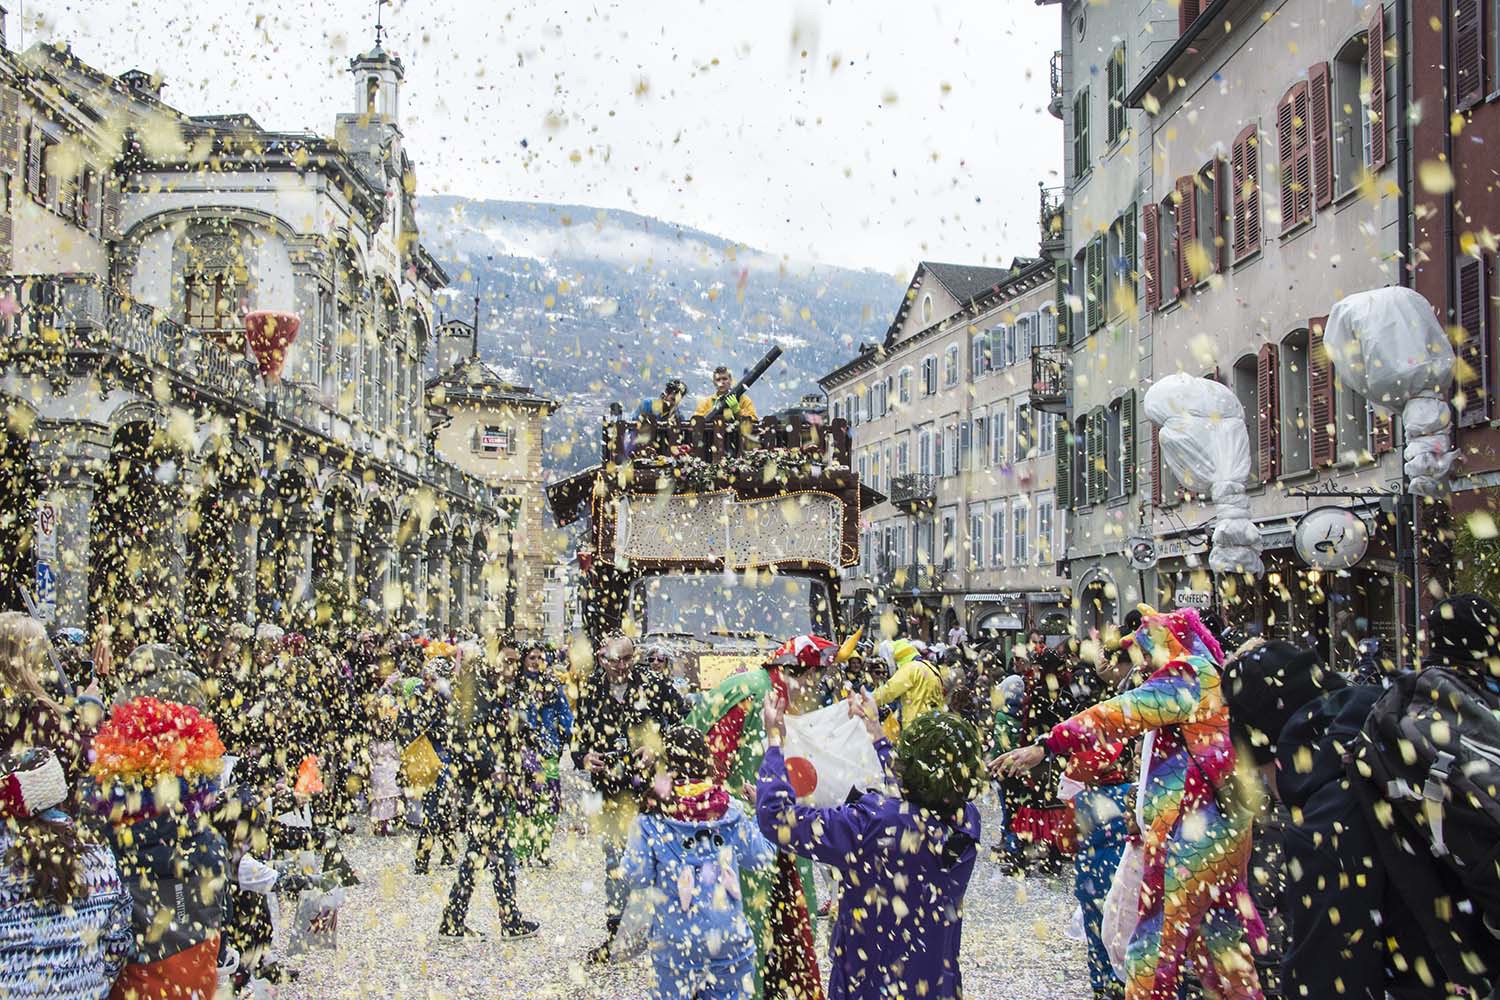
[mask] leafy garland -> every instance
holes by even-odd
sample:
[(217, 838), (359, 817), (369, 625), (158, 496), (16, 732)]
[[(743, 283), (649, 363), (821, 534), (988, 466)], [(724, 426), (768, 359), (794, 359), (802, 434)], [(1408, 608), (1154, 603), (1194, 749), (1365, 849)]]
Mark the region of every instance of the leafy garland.
[(848, 471), (848, 466), (823, 462), (824, 452), (817, 445), (798, 448), (758, 448), (711, 462), (692, 454), (642, 456), (635, 459), (636, 467), (655, 471), (657, 475), (668, 475), (682, 488), (690, 490), (705, 490), (735, 482), (785, 483), (792, 479)]

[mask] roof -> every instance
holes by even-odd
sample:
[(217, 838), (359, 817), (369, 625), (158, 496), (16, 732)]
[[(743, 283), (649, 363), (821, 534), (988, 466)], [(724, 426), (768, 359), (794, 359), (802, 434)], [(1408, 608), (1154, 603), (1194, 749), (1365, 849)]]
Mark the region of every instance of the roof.
[(1014, 274), (1014, 265), (1010, 268), (985, 267), (932, 262), (922, 262), (918, 267), (930, 274), (960, 303), (966, 303), (978, 295), (1002, 283)]
[(559, 403), (538, 393), (531, 387), (519, 386), (506, 380), (494, 367), (481, 359), (469, 357), (427, 381), (426, 388), (429, 395), (441, 387), (446, 402), (458, 401), (491, 404), (505, 404), (540, 408), (550, 413), (559, 408)]
[(1209, 27), (1224, 20), (1223, 16), (1236, 0), (1212, 0), (1201, 11), (1198, 17), (1177, 39), (1163, 56), (1144, 73), (1141, 79), (1125, 98), (1124, 105), (1130, 108), (1141, 108), (1146, 95), (1167, 76), (1178, 60), (1190, 51), (1196, 51), (1193, 44), (1200, 38), (1211, 40), (1224, 37), (1224, 28), (1209, 35)]

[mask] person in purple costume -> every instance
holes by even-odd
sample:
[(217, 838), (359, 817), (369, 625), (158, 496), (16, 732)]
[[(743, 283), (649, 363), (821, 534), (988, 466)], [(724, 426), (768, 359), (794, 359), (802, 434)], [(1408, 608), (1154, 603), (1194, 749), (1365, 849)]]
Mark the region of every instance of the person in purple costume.
[(850, 713), (862, 718), (886, 770), (895, 774), (899, 795), (888, 779), (885, 791), (870, 791), (836, 808), (818, 808), (797, 804), (782, 749), (785, 706), (771, 692), (762, 707), (768, 746), (758, 777), (755, 807), (760, 828), (773, 845), (836, 868), (842, 885), (830, 946), (829, 1000), (879, 1000), (902, 997), (954, 1000), (963, 996), (959, 958), (964, 897), (974, 866), (981, 835), (979, 811), (970, 801), (983, 787), (982, 741), (973, 725), (950, 712), (929, 713), (905, 728), (895, 751), (879, 727), (877, 709), (869, 695), (850, 698)]

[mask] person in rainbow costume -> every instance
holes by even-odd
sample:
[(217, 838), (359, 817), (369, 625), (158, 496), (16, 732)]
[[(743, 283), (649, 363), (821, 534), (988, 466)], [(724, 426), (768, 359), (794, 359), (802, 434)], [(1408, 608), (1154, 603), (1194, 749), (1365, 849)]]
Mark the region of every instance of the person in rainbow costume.
[(1013, 775), (1034, 768), (1050, 755), (1086, 752), (1107, 743), (1142, 736), (1143, 781), (1136, 798), (1145, 860), (1136, 925), (1125, 954), (1127, 1000), (1176, 1000), (1183, 967), (1189, 959), (1209, 996), (1231, 1000), (1261, 1000), (1262, 995), (1249, 947), (1265, 948), (1265, 931), (1246, 887), (1251, 840), (1250, 813), (1233, 805), (1236, 759), (1221, 682), (1222, 649), (1192, 608), (1160, 613), (1142, 604), (1142, 624), (1135, 634), (1122, 640), (1134, 661), (1153, 670), (1142, 684), (1060, 722), (1038, 743), (1011, 751), (990, 762), (991, 771)]

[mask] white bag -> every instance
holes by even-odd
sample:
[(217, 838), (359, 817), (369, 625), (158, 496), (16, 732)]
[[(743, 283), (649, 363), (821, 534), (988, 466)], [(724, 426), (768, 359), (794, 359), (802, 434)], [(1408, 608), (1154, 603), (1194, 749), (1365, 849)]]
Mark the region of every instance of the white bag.
[(310, 889), (302, 893), (298, 900), (295, 920), (287, 945), (287, 956), (296, 957), (315, 949), (335, 950), (337, 946), (337, 915), (345, 900), (345, 890), (341, 885), (328, 890)]
[(1138, 842), (1130, 841), (1126, 846), (1109, 891), (1102, 907), (1100, 937), (1107, 950), (1116, 977), (1122, 982), (1127, 981), (1125, 960), (1127, 947), (1139, 921), (1139, 903), (1144, 867), (1144, 849)]
[(862, 720), (850, 716), (847, 702), (838, 702), (830, 706), (799, 716), (787, 716), (784, 754), (793, 786), (799, 797), (818, 807), (831, 807), (843, 804), (852, 789), (881, 788), (884, 777), (878, 754)]

